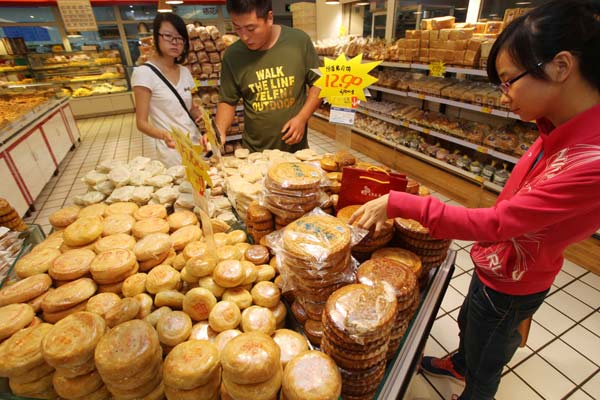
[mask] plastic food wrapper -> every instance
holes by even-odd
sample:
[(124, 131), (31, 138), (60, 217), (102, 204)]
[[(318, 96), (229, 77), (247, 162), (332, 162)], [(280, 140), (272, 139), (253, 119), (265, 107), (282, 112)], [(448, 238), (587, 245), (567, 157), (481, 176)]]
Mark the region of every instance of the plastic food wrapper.
[(192, 194), (193, 192), (193, 188), (190, 182), (188, 181), (183, 181), (179, 186), (179, 191), (182, 193)]
[(113, 169), (117, 167), (126, 167), (127, 165), (128, 164), (123, 161), (119, 160), (104, 160), (97, 165), (96, 170), (99, 172), (104, 173), (108, 173)]
[(141, 170), (133, 170), (130, 175), (130, 184), (136, 186), (141, 186), (145, 185), (145, 181), (150, 178), (151, 178), (151, 174), (149, 172)]
[(83, 182), (92, 187), (100, 183), (108, 180), (109, 179), (107, 174), (98, 172), (94, 170), (92, 170), (86, 174), (82, 180), (83, 180)]
[(82, 206), (86, 206), (102, 202), (106, 197), (103, 193), (96, 191), (90, 191), (84, 195), (75, 196), (74, 200), (75, 204)]
[(171, 204), (176, 200), (179, 195), (179, 191), (172, 187), (163, 187), (155, 192), (153, 195), (153, 199), (155, 199), (160, 204)]
[(166, 171), (166, 169), (164, 165), (161, 161), (156, 160), (152, 160), (144, 167), (144, 171), (148, 172), (153, 176), (157, 175), (162, 174)]
[(336, 331), (335, 332), (356, 343), (364, 344), (380, 340), (390, 333), (394, 323), (396, 315), (397, 301), (393, 290), (387, 282), (380, 282), (374, 286), (359, 284), (349, 285), (337, 290), (328, 298), (325, 308), (324, 322)]
[(150, 186), (139, 186), (134, 188), (131, 200), (139, 204), (145, 204), (151, 199), (154, 192), (154, 187)]
[(144, 169), (146, 166), (151, 160), (150, 158), (141, 156), (138, 156), (129, 162), (129, 166), (133, 169), (138, 170)]
[(114, 168), (108, 173), (108, 177), (113, 183), (116, 187), (125, 186), (129, 184), (130, 172), (128, 168), (124, 166), (119, 166)]
[(105, 195), (107, 196), (111, 195), (114, 190), (115, 190), (115, 186), (111, 181), (108, 180), (100, 182), (91, 188), (94, 190), (100, 192)]
[(321, 209), (317, 208), (303, 217), (291, 223), (285, 228), (274, 232), (266, 236), (267, 245), (272, 248), (277, 257), (278, 267), (283, 279), (284, 290), (299, 290), (300, 294), (298, 298), (306, 298), (310, 300), (323, 302), (327, 299), (327, 295), (336, 289), (343, 283), (350, 283), (355, 281), (355, 272), (358, 264), (351, 256), (351, 247), (362, 240), (368, 231), (350, 226), (338, 219), (325, 213)]
[(127, 202), (132, 201), (132, 199), (135, 187), (133, 186), (122, 186), (124, 187), (119, 187), (114, 190), (107, 200), (108, 203), (121, 202)]
[(182, 165), (176, 165), (178, 166), (173, 166), (167, 169), (166, 174), (172, 176), (174, 180), (175, 179), (185, 177), (185, 167)]
[[(194, 199), (193, 194), (189, 193), (181, 193), (178, 197), (175, 203), (175, 206), (177, 206), (190, 210), (194, 208)], [(180, 186), (180, 190), (181, 192), (181, 188)]]
[(146, 179), (144, 184), (148, 185), (153, 186), (157, 188), (161, 188), (166, 186), (172, 183), (173, 179), (173, 177), (169, 175), (163, 174), (159, 174), (161, 175), (156, 175)]

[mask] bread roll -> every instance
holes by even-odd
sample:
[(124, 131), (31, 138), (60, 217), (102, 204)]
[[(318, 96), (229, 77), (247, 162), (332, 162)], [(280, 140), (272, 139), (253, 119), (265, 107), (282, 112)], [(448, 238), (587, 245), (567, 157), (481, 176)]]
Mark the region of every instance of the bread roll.
[(68, 316), (56, 323), (49, 332), (43, 339), (41, 348), (45, 361), (54, 367), (71, 368), (85, 363), (93, 354), (97, 344), (106, 331), (106, 323), (100, 315), (91, 312), (81, 311)]
[(217, 249), (222, 247), (226, 245), (228, 245), (228, 237), (226, 233), (222, 232), (217, 232), (219, 233), (214, 233), (213, 238)]
[(222, 287), (217, 284), (212, 277), (213, 276), (205, 276), (207, 277), (200, 278), (198, 282), (198, 286), (202, 288), (208, 289), (216, 298), (221, 298), (224, 292), (225, 292), (225, 288)]
[(219, 261), (230, 260), (240, 260), (242, 257), (242, 252), (241, 254), (237, 247), (231, 245), (227, 245), (217, 249), (216, 253)]
[(334, 400), (338, 399), (341, 393), (342, 385), (342, 380), (340, 372), (336, 364), (328, 355), (318, 351), (306, 351), (289, 361), (285, 368), (283, 380), (282, 392), (286, 399), (291, 400)]
[(104, 214), (107, 207), (107, 204), (102, 203), (98, 203), (96, 204), (92, 204), (88, 206), (85, 207), (79, 211), (78, 218), (95, 217), (103, 217)]
[(253, 303), (259, 306), (270, 308), (277, 306), (280, 300), (280, 291), (278, 287), (272, 282), (268, 281), (260, 281), (252, 288), (251, 293), (253, 299)]
[(54, 373), (52, 380), (53, 385), (57, 393), (62, 397), (68, 399), (75, 399), (87, 396), (100, 388), (104, 384), (98, 372), (96, 371), (91, 372), (91, 373), (73, 378), (66, 377), (59, 372)]
[(170, 249), (169, 251), (165, 251), (164, 253), (160, 254), (155, 258), (140, 262), (139, 263), (139, 271), (142, 272), (147, 272), (151, 270), (155, 267), (159, 265), (164, 264), (171, 253)]
[(24, 303), (34, 299), (44, 294), (49, 289), (52, 284), (52, 279), (46, 274), (35, 274), (18, 281), (11, 285), (7, 285), (0, 290), (0, 306), (16, 303)]
[(94, 280), (100, 284), (111, 284), (119, 282), (136, 273), (138, 268), (135, 255), (131, 250), (117, 249), (113, 250), (109, 250), (99, 254), (95, 257), (90, 266), (90, 271)]
[(96, 254), (92, 250), (84, 249), (82, 250), (71, 250), (64, 253), (55, 259), (48, 272), (53, 279), (67, 281), (74, 280), (88, 274), (91, 262), (95, 258)]
[(104, 318), (106, 314), (110, 309), (121, 301), (121, 298), (117, 294), (113, 293), (100, 293), (91, 297), (88, 301), (86, 305), (86, 311), (94, 313), (99, 315)]
[(138, 261), (156, 260), (166, 252), (168, 252), (172, 247), (169, 234), (160, 233), (153, 233), (146, 236), (139, 240), (134, 247), (133, 251)]
[(287, 309), (285, 305), (281, 300), (275, 307), (273, 307), (269, 308), (275, 317), (278, 329), (281, 324), (285, 324), (285, 320), (287, 313)]
[(180, 210), (182, 211), (177, 211), (172, 214), (168, 216), (167, 220), (170, 227), (171, 232), (174, 232), (182, 227), (190, 225), (198, 225), (198, 219), (196, 215), (192, 211), (186, 210)]
[(274, 278), (276, 274), (275, 270), (272, 266), (267, 264), (263, 264), (258, 266), (258, 272), (257, 281), (270, 281)]
[(25, 374), (12, 376), (11, 375), (10, 380), (19, 384), (28, 383), (36, 381), (45, 376), (54, 372), (54, 368), (45, 362), (29, 370)]
[(145, 205), (136, 210), (133, 214), (136, 220), (140, 220), (150, 218), (156, 218), (163, 219), (167, 218), (167, 211), (165, 206), (161, 204), (151, 204)]
[(70, 368), (56, 367), (56, 371), (60, 372), (64, 376), (70, 378), (75, 378), (75, 377), (88, 374), (96, 370), (94, 358), (94, 354), (92, 354), (91, 358), (82, 364), (75, 367)]
[(193, 340), (179, 344), (172, 350), (166, 358), (164, 364), (164, 381), (167, 386), (185, 390), (190, 390), (200, 386), (206, 385), (216, 380), (215, 371), (220, 371), (219, 353), (215, 345), (209, 341), (203, 340)]
[(175, 290), (168, 290), (157, 293), (154, 299), (154, 305), (157, 307), (162, 307), (167, 306), (176, 309), (182, 309), (185, 296), (184, 294), (179, 292)]
[(173, 247), (176, 251), (180, 251), (184, 249), (186, 245), (192, 242), (200, 240), (202, 236), (202, 230), (196, 225), (189, 225), (180, 228), (173, 232), (170, 237), (171, 242)]
[(146, 293), (146, 287), (147, 273), (137, 273), (132, 275), (125, 279), (121, 291), (125, 297), (134, 297), (139, 294)]
[(287, 329), (277, 329), (273, 335), (273, 339), (279, 346), (281, 353), (281, 363), (284, 369), (288, 362), (298, 355), (309, 350), (306, 338), (297, 332)]
[(143, 318), (143, 320), (149, 323), (154, 327), (155, 327), (158, 322), (159, 319), (164, 315), (171, 312), (171, 308), (170, 308), (166, 306), (163, 306), (151, 312), (150, 314)]
[(243, 311), (242, 316), (242, 330), (245, 332), (251, 332), (258, 331), (270, 335), (276, 330), (276, 320), (272, 312), (267, 308), (256, 306), (250, 306)]
[(227, 301), (221, 301), (214, 306), (209, 315), (209, 322), (210, 326), (214, 331), (219, 332), (237, 328), (241, 321), (241, 311), (235, 303)]
[(228, 243), (231, 245), (236, 245), (234, 244), (246, 242), (247, 238), (247, 237), (246, 233), (242, 230), (235, 230), (228, 233), (227, 234)]
[(107, 324), (111, 328), (130, 320), (136, 318), (140, 308), (140, 304), (133, 298), (125, 298), (108, 310), (105, 315), (105, 319)]
[(181, 280), (191, 285), (197, 284), (199, 278), (192, 274), (184, 267), (180, 272)]
[(264, 382), (274, 376), (281, 368), (279, 347), (271, 337), (259, 332), (252, 332), (250, 333), (244, 333), (230, 340), (224, 347), (220, 357), (224, 375), (231, 381), (238, 384), (247, 385)]
[(16, 274), (20, 279), (24, 279), (33, 275), (46, 273), (52, 265), (55, 259), (62, 254), (59, 250), (52, 248), (45, 248), (40, 250), (30, 252), (22, 257), (16, 262), (14, 270)]
[[(246, 242), (235, 243), (234, 245), (240, 252), (243, 256), (244, 255), (248, 248), (251, 247), (251, 244)], [(244, 259), (243, 257), (242, 259)]]
[(244, 255), (245, 259), (257, 265), (265, 264), (269, 262), (269, 258), (270, 254), (268, 249), (266, 247), (259, 245), (251, 245), (246, 251)]
[(242, 284), (246, 277), (246, 273), (244, 268), (240, 261), (236, 260), (226, 260), (218, 263), (213, 272), (213, 277), (216, 283), (223, 287), (230, 288), (236, 287)]
[(230, 301), (236, 304), (240, 310), (244, 310), (252, 305), (252, 296), (249, 291), (243, 288), (240, 287), (236, 288), (226, 289), (222, 296), (222, 300)]
[(184, 312), (180, 311), (173, 311), (173, 312), (163, 315), (158, 321), (156, 328), (160, 342), (169, 346), (176, 346), (188, 339), (190, 335), (192, 324), (190, 316)]
[(183, 253), (180, 253), (176, 255), (171, 264), (172, 267), (179, 271), (180, 271), (185, 267), (186, 261), (185, 257), (184, 257)]
[(41, 309), (41, 305), (47, 294), (54, 290), (54, 288), (49, 288), (46, 292), (39, 296), (27, 302), (34, 310), (35, 313), (38, 313)]
[(42, 309), (46, 312), (53, 313), (66, 310), (92, 297), (96, 291), (97, 287), (95, 282), (88, 278), (80, 278), (80, 279), (70, 282), (56, 289), (45, 297), (42, 303)]
[(28, 326), (32, 321), (35, 315), (33, 308), (27, 304), (16, 303), (18, 304), (11, 304), (0, 307), (0, 341), (1, 341), (11, 336), (16, 332)]
[[(52, 391), (52, 379), (53, 375), (52, 373), (42, 377), (36, 381), (28, 383), (17, 383), (13, 380), (9, 380), (9, 386), (12, 392), (17, 395), (21, 396), (25, 396), (36, 395), (43, 393), (49, 393), (49, 391)], [(40, 397), (44, 398), (46, 395)]]
[(185, 390), (170, 386), (165, 384), (165, 393), (168, 398), (182, 400), (195, 400), (199, 399), (214, 400), (219, 400), (219, 387), (221, 383), (221, 368), (216, 368), (211, 374), (206, 385), (202, 385), (189, 390)]
[(137, 221), (134, 225), (132, 229), (133, 236), (138, 240), (150, 234), (155, 233), (169, 233), (169, 226), (168, 222), (163, 219), (155, 218), (148, 218)]
[(36, 326), (23, 329), (15, 333), (3, 342), (0, 346), (0, 375), (5, 377), (25, 374), (27, 371), (44, 363), (41, 347), (41, 342), (53, 326), (47, 323), (43, 323)]
[(146, 289), (148, 293), (155, 294), (167, 290), (177, 290), (180, 284), (180, 273), (169, 265), (159, 265), (151, 270), (148, 274), (146, 281)]
[(246, 275), (245, 279), (242, 284), (244, 285), (248, 285), (254, 283), (258, 278), (258, 269), (256, 265), (249, 261), (241, 261), (242, 264), (245, 270)]
[(217, 260), (209, 256), (205, 255), (203, 256), (199, 256), (193, 257), (187, 260), (185, 267), (188, 273), (198, 278), (204, 277), (212, 274), (217, 264)]
[(128, 214), (116, 214), (108, 216), (104, 219), (103, 223), (103, 227), (102, 236), (108, 236), (118, 234), (130, 234), (134, 225), (136, 221), (134, 217)]
[(68, 206), (56, 211), (49, 216), (48, 219), (51, 225), (56, 228), (61, 229), (66, 227), (73, 223), (78, 217), (81, 210), (79, 206)]
[(205, 256), (208, 252), (208, 248), (205, 242), (194, 241), (187, 244), (183, 250), (183, 254), (186, 260), (186, 261), (193, 257), (201, 257)]
[(153, 308), (153, 300), (151, 296), (146, 293), (141, 293), (134, 296), (133, 299), (137, 301), (139, 305), (139, 309), (136, 318), (139, 319), (143, 319), (151, 313)]
[(224, 375), (223, 380), (223, 384), (233, 399), (262, 400), (269, 400), (276, 399), (281, 386), (283, 374), (281, 366), (279, 366), (276, 370), (274, 375), (270, 378), (267, 381), (255, 384), (238, 384), (233, 382)]
[(74, 247), (87, 245), (100, 237), (103, 231), (103, 221), (98, 217), (90, 217), (86, 218), (82, 218), (75, 221), (66, 228), (65, 229), (63, 235), (63, 240), (66, 245)]
[(121, 233), (117, 234), (108, 236), (101, 238), (94, 243), (94, 251), (98, 254), (108, 250), (119, 249), (133, 250), (136, 243), (136, 240), (131, 236), (127, 234)]
[(183, 303), (183, 311), (187, 313), (194, 321), (202, 321), (208, 319), (210, 312), (217, 302), (215, 296), (209, 290), (202, 288), (194, 288), (186, 293)]

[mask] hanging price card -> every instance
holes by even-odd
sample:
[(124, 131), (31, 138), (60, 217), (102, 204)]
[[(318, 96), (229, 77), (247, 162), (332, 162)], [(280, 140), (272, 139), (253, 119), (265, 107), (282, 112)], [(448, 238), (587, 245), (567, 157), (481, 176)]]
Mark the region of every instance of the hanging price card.
[(489, 149), (485, 147), (479, 146), (475, 149), (478, 151), (478, 152), (486, 154), (489, 152)]
[(481, 110), (482, 113), (486, 113), (491, 114), (493, 110), (489, 107), (482, 107)]
[(205, 182), (212, 186), (212, 182), (207, 172), (209, 168), (208, 164), (202, 159), (201, 154), (204, 149), (202, 145), (194, 145), (188, 134), (184, 133), (177, 128), (173, 128), (170, 133), (175, 143), (177, 152), (181, 155), (183, 164), (186, 170), (186, 176), (198, 194), (204, 197), (205, 189)]

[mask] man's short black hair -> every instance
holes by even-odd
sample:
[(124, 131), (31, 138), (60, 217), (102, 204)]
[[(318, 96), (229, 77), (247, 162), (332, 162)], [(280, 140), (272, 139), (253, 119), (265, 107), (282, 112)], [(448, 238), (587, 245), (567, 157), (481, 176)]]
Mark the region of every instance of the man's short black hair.
[(256, 16), (259, 18), (267, 19), (269, 11), (272, 11), (272, 0), (227, 0), (226, 5), (227, 11), (231, 14), (246, 14), (256, 12)]
[(182, 54), (174, 60), (176, 64), (182, 64), (186, 59), (189, 52), (189, 37), (185, 23), (182, 18), (173, 13), (157, 13), (157, 14), (153, 22), (153, 37), (155, 49), (160, 56), (162, 55), (159, 45), (159, 32), (163, 22), (170, 22), (184, 40), (184, 46)]

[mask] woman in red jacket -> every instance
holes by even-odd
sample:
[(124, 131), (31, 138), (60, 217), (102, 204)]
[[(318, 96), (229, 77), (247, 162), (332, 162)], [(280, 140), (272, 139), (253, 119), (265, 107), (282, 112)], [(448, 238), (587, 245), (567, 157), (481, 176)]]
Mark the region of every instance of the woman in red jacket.
[(563, 263), (563, 251), (567, 246), (590, 236), (600, 228), (600, 25), (597, 7), (587, 0), (554, 0), (540, 6), (509, 24), (495, 42), (488, 59), (488, 77), (502, 90), (502, 103), (526, 121), (536, 120), (541, 135), (514, 167), (511, 177), (492, 208), (477, 209), (449, 206), (433, 197), (421, 197), (399, 192), (392, 192), (361, 207), (351, 219), (363, 227), (380, 226), (388, 218), (399, 217), (415, 219), (428, 228), (434, 237), (477, 241), (470, 252), (476, 271), (459, 315), (460, 341), (458, 352), (443, 359), (424, 357), (422, 367), (425, 372), (465, 380), (465, 388), (459, 399), (493, 399), (498, 388), (503, 366), (510, 361), (522, 339), (517, 329), (519, 323), (533, 315), (543, 301)]

